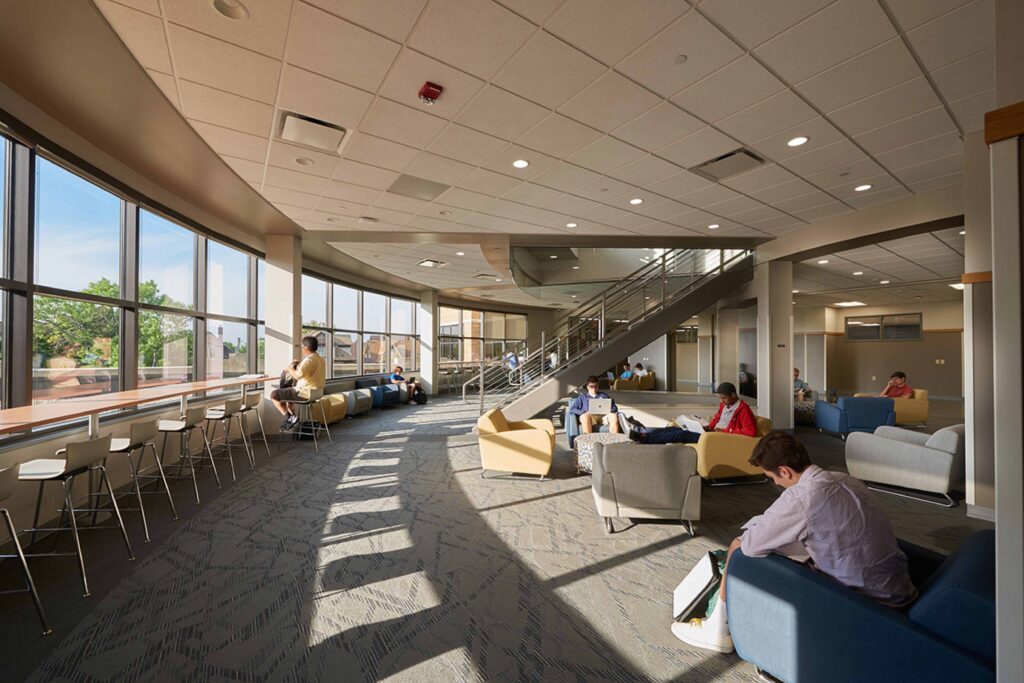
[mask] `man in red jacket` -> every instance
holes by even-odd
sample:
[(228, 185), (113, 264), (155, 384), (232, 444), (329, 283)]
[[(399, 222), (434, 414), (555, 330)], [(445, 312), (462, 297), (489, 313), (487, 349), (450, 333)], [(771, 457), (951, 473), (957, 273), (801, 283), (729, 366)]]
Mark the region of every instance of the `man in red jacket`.
[[(718, 411), (707, 424), (706, 431), (718, 431), (733, 434), (739, 434), (752, 437), (756, 435), (756, 420), (748, 404), (739, 399), (735, 386), (728, 382), (722, 382), (716, 390), (720, 403)], [(701, 433), (679, 427), (647, 428), (632, 418), (627, 418), (631, 428), (629, 435), (632, 440), (644, 444), (695, 443), (699, 440)]]

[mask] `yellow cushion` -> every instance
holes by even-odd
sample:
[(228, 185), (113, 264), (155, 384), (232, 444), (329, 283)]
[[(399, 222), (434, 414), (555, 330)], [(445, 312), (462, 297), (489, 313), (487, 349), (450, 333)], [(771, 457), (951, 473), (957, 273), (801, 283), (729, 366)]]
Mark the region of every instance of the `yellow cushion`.
[(506, 419), (500, 409), (492, 409), (483, 414), (478, 420), (478, 431), (481, 433), (499, 433), (509, 431), (510, 428)]

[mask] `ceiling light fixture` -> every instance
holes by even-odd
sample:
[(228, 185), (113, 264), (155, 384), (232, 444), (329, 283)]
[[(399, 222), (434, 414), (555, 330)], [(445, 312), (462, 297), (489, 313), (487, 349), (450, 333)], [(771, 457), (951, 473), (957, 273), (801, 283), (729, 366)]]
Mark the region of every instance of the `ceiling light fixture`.
[(870, 184), (862, 184), (855, 187), (854, 190), (856, 192), (863, 192), (872, 189), (873, 186)]
[(572, 266), (572, 269), (575, 270), (579, 270), (580, 268), (580, 266)]
[(340, 219), (332, 216), (333, 217), (328, 217), (327, 216), (326, 221), (334, 223), (336, 223), (340, 222)]
[(855, 271), (851, 274), (855, 276), (860, 276), (864, 274), (863, 271)]
[(787, 142), (787, 146), (792, 147), (797, 147), (802, 145), (808, 142), (809, 138), (802, 136), (797, 136)]
[(827, 259), (821, 259), (823, 260), (819, 260), (816, 262), (820, 265), (825, 265), (829, 263), (829, 260)]
[(880, 280), (879, 283), (883, 285), (890, 284), (890, 280)]
[(548, 257), (551, 259), (557, 259), (558, 257), (559, 256), (553, 254)]
[(961, 291), (965, 289), (965, 285), (962, 283), (953, 283), (949, 284), (949, 288), (950, 287), (957, 290), (961, 290)]
[(303, 166), (310, 166), (315, 165), (315, 161), (313, 159), (306, 157), (298, 157), (294, 159), (296, 163)]
[(799, 293), (800, 290), (797, 289), (793, 289), (792, 292), (794, 294)]
[(529, 161), (522, 159), (517, 159), (512, 164), (515, 168), (519, 169), (523, 169), (529, 167)]
[(452, 213), (448, 210), (443, 210), (439, 211), (439, 216), (448, 216)]
[(433, 259), (425, 259), (420, 261), (418, 265), (429, 268), (438, 268), (443, 267), (446, 263)]
[(721, 226), (720, 225), (716, 223), (714, 223), (708, 225), (708, 229), (713, 229), (711, 230), (717, 229)]
[(502, 279), (500, 278), (495, 278), (495, 282), (502, 282)]
[(675, 65), (680, 66), (686, 63), (689, 57), (685, 54), (679, 54), (674, 57), (673, 62)]
[(212, 6), (217, 12), (226, 18), (236, 21), (248, 19), (249, 15), (248, 9), (238, 0), (212, 0)]
[(853, 307), (865, 306), (866, 304), (862, 302), (856, 301), (847, 301), (843, 302), (838, 302), (831, 305), (842, 308)]
[(461, 251), (457, 251), (456, 254), (458, 256), (465, 256), (465, 252)]
[(965, 230), (961, 230), (959, 233), (960, 236), (963, 236), (967, 233), (966, 232)]
[(569, 228), (575, 228), (577, 227), (577, 223), (573, 222), (569, 222), (571, 223), (566, 223), (566, 227)]
[(644, 200), (641, 198), (632, 198), (634, 199), (630, 199), (629, 203), (632, 205), (637, 205), (642, 204)]

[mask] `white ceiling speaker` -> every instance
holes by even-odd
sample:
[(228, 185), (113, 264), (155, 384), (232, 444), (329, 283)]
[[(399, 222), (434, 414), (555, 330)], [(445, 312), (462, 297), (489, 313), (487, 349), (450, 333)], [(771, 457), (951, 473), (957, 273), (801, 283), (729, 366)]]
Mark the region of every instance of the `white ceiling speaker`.
[(342, 147), (347, 140), (347, 130), (339, 126), (295, 113), (285, 112), (282, 119), (282, 125), (280, 139), (284, 141), (327, 152), (336, 155), (340, 155)]

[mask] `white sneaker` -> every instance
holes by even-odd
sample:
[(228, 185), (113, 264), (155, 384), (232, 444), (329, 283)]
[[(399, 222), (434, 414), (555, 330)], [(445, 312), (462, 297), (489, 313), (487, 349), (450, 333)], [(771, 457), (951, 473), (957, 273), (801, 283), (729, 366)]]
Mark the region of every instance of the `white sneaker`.
[(724, 620), (708, 618), (709, 619), (693, 619), (688, 622), (674, 622), (671, 626), (672, 633), (680, 640), (692, 646), (715, 651), (721, 653), (730, 653), (734, 651), (733, 641)]

